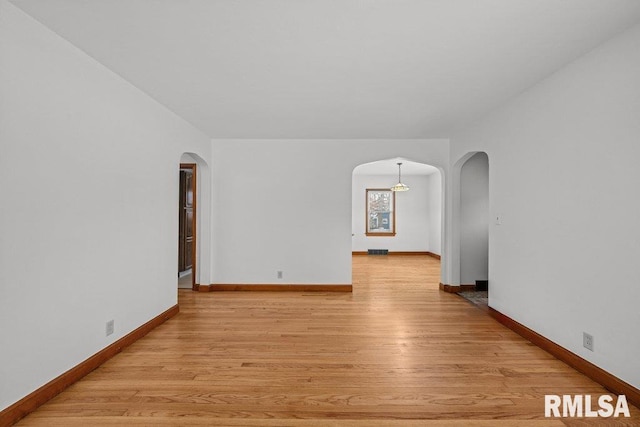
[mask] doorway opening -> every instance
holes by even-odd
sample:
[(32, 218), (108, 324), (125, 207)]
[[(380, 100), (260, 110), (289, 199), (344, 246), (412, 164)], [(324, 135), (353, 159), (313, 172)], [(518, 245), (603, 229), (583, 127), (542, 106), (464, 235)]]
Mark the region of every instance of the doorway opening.
[[(381, 258), (388, 258), (390, 263), (396, 255), (430, 257), (421, 262), (438, 264), (437, 275), (433, 281), (436, 288), (439, 283), (439, 263), (442, 245), (442, 217), (443, 203), (442, 174), (439, 168), (402, 158), (391, 158), (362, 164), (354, 168), (352, 175), (352, 253), (354, 265), (366, 261), (354, 258), (364, 256), (384, 262)], [(374, 201), (370, 200), (372, 192), (386, 194), (399, 180), (399, 167), (397, 163), (401, 163), (401, 181), (409, 187), (409, 191), (390, 193), (389, 212), (372, 212), (377, 209)], [(382, 219), (382, 225), (388, 216), (391, 232), (375, 232), (376, 218)], [(356, 286), (359, 278), (354, 274), (351, 282)]]
[(471, 154), (463, 163), (460, 170), (459, 234), (460, 238), (460, 279), (461, 295), (479, 305), (488, 304), (489, 278), (489, 162), (487, 154), (483, 152), (477, 152)]
[(178, 253), (178, 288), (190, 288), (197, 291), (195, 276), (196, 266), (196, 195), (197, 167), (195, 163), (180, 163), (179, 209)]

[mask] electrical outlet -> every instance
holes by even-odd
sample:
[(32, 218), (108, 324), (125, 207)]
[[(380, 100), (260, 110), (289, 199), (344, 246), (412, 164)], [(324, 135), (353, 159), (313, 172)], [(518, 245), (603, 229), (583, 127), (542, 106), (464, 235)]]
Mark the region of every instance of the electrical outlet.
[(110, 320), (106, 322), (106, 336), (108, 336), (114, 333), (114, 320)]
[(593, 336), (585, 332), (583, 332), (583, 346), (587, 349), (591, 351), (594, 351), (594, 340)]
[(278, 279), (282, 279), (283, 277), (283, 271), (277, 271), (277, 277)]

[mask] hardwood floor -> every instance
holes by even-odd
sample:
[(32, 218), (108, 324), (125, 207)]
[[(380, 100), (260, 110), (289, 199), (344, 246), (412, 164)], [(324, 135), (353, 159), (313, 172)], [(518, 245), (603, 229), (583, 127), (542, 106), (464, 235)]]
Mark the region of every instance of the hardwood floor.
[(198, 293), (187, 290), (179, 290), (180, 313), (20, 422), (24, 426), (168, 426), (216, 425), (239, 426), (483, 426), (640, 425), (640, 410), (631, 406), (632, 419), (544, 419), (544, 394), (585, 394), (609, 394), (605, 389), (497, 323), (487, 314), (459, 296), (438, 291), (439, 261), (427, 256), (355, 256), (354, 260), (353, 293), (239, 292)]

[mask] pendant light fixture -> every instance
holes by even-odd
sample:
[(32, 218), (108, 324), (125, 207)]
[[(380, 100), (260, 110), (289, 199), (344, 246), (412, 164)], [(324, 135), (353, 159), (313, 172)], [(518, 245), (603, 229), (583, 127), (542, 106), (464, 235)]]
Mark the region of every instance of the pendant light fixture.
[(402, 163), (400, 161), (398, 164), (397, 162), (398, 168), (398, 174), (399, 178), (398, 179), (398, 183), (391, 187), (390, 190), (396, 192), (401, 192), (408, 191), (409, 187), (401, 182), (401, 167)]

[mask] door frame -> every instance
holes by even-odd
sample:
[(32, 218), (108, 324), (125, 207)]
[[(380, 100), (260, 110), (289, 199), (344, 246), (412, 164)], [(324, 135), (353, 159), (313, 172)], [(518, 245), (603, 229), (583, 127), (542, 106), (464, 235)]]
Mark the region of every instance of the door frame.
[[(198, 291), (198, 286), (196, 283), (197, 255), (197, 163), (180, 163), (180, 170), (185, 169), (191, 169), (193, 177), (192, 180), (193, 204), (192, 229), (193, 230), (192, 249), (192, 290)], [(182, 209), (182, 205), (178, 208)], [(178, 190), (182, 192), (182, 189)]]

